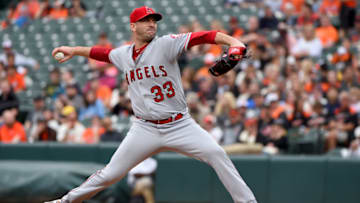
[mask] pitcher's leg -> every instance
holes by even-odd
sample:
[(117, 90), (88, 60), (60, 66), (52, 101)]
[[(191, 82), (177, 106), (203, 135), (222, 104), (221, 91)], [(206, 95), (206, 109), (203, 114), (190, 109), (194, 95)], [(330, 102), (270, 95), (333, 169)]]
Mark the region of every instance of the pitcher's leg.
[(166, 146), (170, 148), (173, 148), (177, 151), (201, 160), (209, 164), (216, 172), (219, 178), (233, 198), (234, 202), (239, 203), (256, 203), (255, 197), (250, 189), (243, 180), (222, 147), (217, 144), (210, 134), (203, 129), (190, 118), (183, 127), (172, 132), (168, 135), (169, 139), (167, 139)]
[(83, 184), (76, 188), (72, 190), (66, 195), (62, 198), (62, 202), (66, 202), (77, 203), (90, 198), (100, 191), (104, 189), (114, 183), (120, 180), (126, 175), (129, 170), (135, 166), (140, 162), (150, 156), (159, 148), (160, 142), (157, 136), (155, 136), (149, 131), (138, 125), (134, 124), (131, 128), (128, 134), (124, 140), (120, 145), (105, 168), (99, 170), (86, 180)]

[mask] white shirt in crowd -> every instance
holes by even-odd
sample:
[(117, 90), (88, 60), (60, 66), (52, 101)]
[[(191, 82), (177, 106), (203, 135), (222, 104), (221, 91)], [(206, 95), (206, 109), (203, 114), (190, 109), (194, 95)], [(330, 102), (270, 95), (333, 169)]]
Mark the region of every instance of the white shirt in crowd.
[(292, 54), (307, 53), (312, 57), (317, 57), (321, 56), (323, 46), (322, 48), (322, 46), (321, 41), (317, 38), (312, 39), (314, 40), (308, 41), (307, 41), (303, 38), (301, 38), (295, 45), (292, 50)]

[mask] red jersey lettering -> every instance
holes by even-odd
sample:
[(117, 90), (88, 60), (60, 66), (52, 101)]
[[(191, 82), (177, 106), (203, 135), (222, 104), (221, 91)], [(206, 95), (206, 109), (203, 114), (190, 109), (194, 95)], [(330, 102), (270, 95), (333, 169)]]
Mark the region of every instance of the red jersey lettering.
[(160, 75), (156, 74), (155, 67), (153, 66), (151, 66), (154, 77), (160, 77), (158, 76)]
[(131, 82), (135, 81), (135, 77), (134, 70), (131, 70), (130, 72), (130, 76)]
[(136, 73), (137, 77), (139, 80), (143, 79), (142, 73), (138, 71), (142, 70), (139, 68), (137, 70), (136, 68)]
[(165, 77), (167, 76), (167, 73), (164, 66), (159, 66), (159, 69), (163, 72), (162, 76)]
[(149, 69), (148, 71), (149, 67), (145, 67), (144, 69), (145, 71), (145, 75), (147, 78), (151, 77), (149, 74)]

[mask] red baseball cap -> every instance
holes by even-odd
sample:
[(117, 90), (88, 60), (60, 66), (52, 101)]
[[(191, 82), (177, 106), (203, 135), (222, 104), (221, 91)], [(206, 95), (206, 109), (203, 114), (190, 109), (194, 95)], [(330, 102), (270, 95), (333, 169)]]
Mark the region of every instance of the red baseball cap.
[(135, 8), (130, 15), (130, 23), (134, 23), (150, 15), (153, 15), (155, 17), (156, 21), (158, 21), (162, 19), (162, 15), (160, 13), (156, 13), (152, 8), (145, 6), (141, 6), (143, 7)]

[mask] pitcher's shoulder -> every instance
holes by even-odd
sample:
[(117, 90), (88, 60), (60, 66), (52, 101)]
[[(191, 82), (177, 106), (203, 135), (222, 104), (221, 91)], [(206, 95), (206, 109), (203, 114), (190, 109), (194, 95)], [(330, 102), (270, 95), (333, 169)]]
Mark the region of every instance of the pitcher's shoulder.
[(121, 52), (130, 50), (130, 49), (132, 45), (130, 44), (124, 44), (126, 45), (122, 45), (113, 49), (112, 51)]
[(191, 33), (181, 33), (179, 34), (170, 34), (164, 35), (160, 37), (159, 36), (159, 40), (174, 40), (178, 38), (185, 37)]

